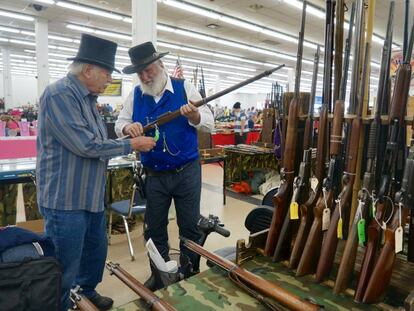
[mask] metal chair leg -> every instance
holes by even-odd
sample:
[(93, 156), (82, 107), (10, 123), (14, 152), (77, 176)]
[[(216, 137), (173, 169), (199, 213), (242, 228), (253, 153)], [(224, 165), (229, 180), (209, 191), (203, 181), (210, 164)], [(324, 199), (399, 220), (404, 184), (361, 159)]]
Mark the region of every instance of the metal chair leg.
[(125, 228), (128, 242), (129, 249), (131, 257), (132, 262), (133, 261), (135, 260), (133, 246), (132, 248), (132, 243), (131, 239), (128, 225), (127, 220), (125, 216), (122, 216), (124, 223)]
[(109, 214), (109, 222), (108, 229), (109, 227), (108, 232), (108, 245), (111, 245), (111, 240), (112, 224), (112, 212), (110, 209)]

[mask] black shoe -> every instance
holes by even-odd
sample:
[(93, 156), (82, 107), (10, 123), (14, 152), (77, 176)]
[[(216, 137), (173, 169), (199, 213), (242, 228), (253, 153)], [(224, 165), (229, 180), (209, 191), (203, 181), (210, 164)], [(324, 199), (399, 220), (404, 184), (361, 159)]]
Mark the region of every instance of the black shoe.
[(113, 304), (113, 300), (112, 299), (108, 297), (102, 296), (100, 294), (96, 293), (97, 294), (93, 296), (88, 298), (100, 311), (105, 311), (111, 309)]
[(151, 273), (151, 276), (144, 282), (144, 286), (150, 290), (153, 291), (157, 291), (155, 290), (161, 289), (164, 287), (161, 281), (158, 279), (154, 273)]

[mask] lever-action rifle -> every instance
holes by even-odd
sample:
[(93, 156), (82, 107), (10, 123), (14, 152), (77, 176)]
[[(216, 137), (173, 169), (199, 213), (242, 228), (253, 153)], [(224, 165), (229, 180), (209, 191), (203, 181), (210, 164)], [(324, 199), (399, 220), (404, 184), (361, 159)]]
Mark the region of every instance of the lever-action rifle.
[[(359, 0), (357, 15), (356, 31), (357, 37), (355, 38), (353, 72), (351, 91), (350, 107), (349, 112), (352, 114), (358, 113), (352, 121), (347, 154), (348, 161), (346, 167), (346, 171), (343, 176), (344, 186), (336, 201), (336, 205), (323, 243), (319, 260), (316, 272), (316, 282), (322, 282), (328, 275), (332, 268), (335, 256), (338, 241), (338, 237), (342, 239), (345, 234), (348, 223), (354, 181), (355, 177), (358, 154), (359, 139), (362, 126), (362, 114), (364, 87), (361, 91), (362, 97), (358, 92), (358, 84), (360, 80), (359, 67), (360, 69), (360, 45), (364, 32), (362, 28), (364, 17), (364, 0)], [(366, 68), (367, 62), (365, 62), (363, 70), (366, 75)]]
[(273, 310), (278, 310), (279, 308), (262, 296), (268, 297), (273, 299), (284, 306), (292, 310), (304, 311), (319, 310), (319, 306), (308, 301), (304, 300), (273, 283), (270, 282), (248, 271), (228, 260), (208, 251), (193, 241), (180, 237), (181, 240), (188, 249), (198, 254), (218, 266), (227, 271), (230, 279), (243, 289)]
[[(288, 211), (285, 214), (282, 226), (277, 241), (275, 250), (273, 254), (273, 260), (276, 261), (287, 258), (289, 255), (292, 238), (298, 227), (291, 223), (291, 215), (294, 219), (298, 219), (299, 205), (303, 203), (308, 199), (309, 189), (309, 182), (311, 166), (311, 150), (309, 146), (312, 143), (308, 140), (311, 139), (310, 133), (314, 130), (309, 128), (313, 125), (313, 110), (309, 110), (305, 128), (304, 143), (304, 151), (303, 160), (300, 166), (298, 176), (294, 179), (293, 188), (293, 194), (288, 207)], [(305, 23), (306, 19), (306, 1), (304, 1), (303, 6), (301, 26), (300, 37), (299, 41), (303, 44)], [(300, 81), (296, 80), (298, 84), (295, 90), (295, 96), (299, 97), (299, 85)], [(298, 54), (303, 52), (301, 45), (298, 49)], [(313, 105), (311, 102), (308, 109), (313, 109)], [(296, 65), (300, 70), (301, 63)], [(295, 73), (300, 76), (300, 71)]]
[(131, 289), (145, 301), (149, 306), (152, 310), (159, 311), (172, 311), (177, 310), (166, 302), (162, 300), (156, 295), (137, 280), (130, 274), (127, 271), (120, 267), (120, 265), (107, 261), (106, 263), (106, 267), (110, 272), (110, 274), (113, 274)]
[(83, 311), (99, 311), (99, 310), (87, 297), (82, 294), (81, 293), (81, 288), (78, 286), (73, 289), (70, 290), (70, 299), (76, 307), (78, 310)]
[[(330, 206), (333, 199), (334, 192), (338, 183), (335, 178), (339, 173), (338, 157), (340, 153), (341, 147), (343, 108), (336, 103), (335, 105), (330, 147), (330, 156), (331, 158), (328, 173), (322, 184), (318, 184), (319, 190), (317, 190), (315, 195), (317, 200), (313, 210), (314, 218), (301, 256), (297, 268), (296, 275), (300, 276), (314, 272), (321, 247), (323, 231), (323, 212), (326, 206)], [(317, 157), (317, 165), (320, 171), (316, 175), (318, 179), (323, 178), (323, 171), (325, 167), (326, 141), (328, 122), (328, 112), (330, 104), (331, 93), (332, 63), (332, 40), (334, 8), (331, 1), (326, 1), (326, 19), (325, 42), (323, 98), (323, 105), (320, 114), (320, 123), (321, 129), (318, 134)], [(346, 82), (342, 82), (341, 93), (345, 99)], [(354, 13), (351, 13), (350, 27), (352, 27)], [(349, 57), (345, 57), (345, 68), (349, 63)], [(342, 78), (346, 79), (347, 73)], [(328, 195), (324, 196), (327, 191)]]
[(284, 146), (283, 167), (281, 170), (281, 176), (282, 182), (277, 193), (272, 200), (275, 207), (269, 232), (267, 238), (265, 249), (265, 256), (273, 256), (281, 230), (283, 220), (287, 212), (292, 192), (294, 177), (297, 133), (299, 108), (300, 104), (300, 83), (304, 35), (304, 30), (306, 11), (306, 1), (303, 1), (302, 18), (301, 31), (299, 35), (296, 69), (295, 88), (294, 96), (290, 104), (289, 109), (286, 137)]
[[(263, 72), (253, 77), (248, 79), (228, 88), (210, 96), (204, 98), (198, 101), (193, 103), (194, 106), (199, 107), (209, 102), (229, 93), (237, 89), (249, 84), (262, 78), (270, 75), (274, 72), (286, 66), (283, 64), (271, 69)], [(172, 112), (167, 112), (160, 116), (154, 121), (147, 124), (143, 127), (143, 132), (145, 133), (162, 125), (180, 116), (181, 116), (180, 108)]]

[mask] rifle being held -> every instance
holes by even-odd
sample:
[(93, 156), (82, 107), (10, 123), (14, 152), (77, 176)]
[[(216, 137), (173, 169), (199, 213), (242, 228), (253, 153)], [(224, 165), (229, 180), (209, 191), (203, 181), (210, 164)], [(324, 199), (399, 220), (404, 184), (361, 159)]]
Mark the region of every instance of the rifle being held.
[(276, 195), (274, 196), (273, 201), (275, 208), (266, 242), (265, 251), (264, 250), (266, 256), (273, 256), (282, 226), (283, 219), (285, 218), (292, 193), (294, 177), (297, 133), (300, 101), (300, 83), (302, 59), (303, 51), (304, 31), (307, 1), (303, 1), (301, 31), (299, 37), (296, 68), (295, 87), (294, 96), (290, 104), (289, 109), (286, 139), (284, 144), (283, 167), (281, 170), (281, 176), (282, 182)]
[(177, 310), (166, 302), (161, 299), (156, 295), (137, 280), (130, 274), (127, 271), (120, 267), (120, 265), (107, 261), (106, 264), (106, 268), (119, 279), (131, 289), (147, 303), (152, 310), (161, 311), (172, 311)]
[(81, 289), (78, 285), (76, 288), (70, 290), (70, 299), (76, 307), (78, 310), (83, 311), (99, 311), (99, 310), (87, 297), (82, 294), (81, 293)]
[(320, 310), (319, 306), (308, 301), (304, 300), (282, 288), (244, 269), (230, 261), (215, 254), (208, 251), (196, 243), (190, 240), (180, 237), (181, 240), (188, 249), (200, 255), (216, 265), (227, 271), (230, 279), (243, 289), (273, 310), (278, 310), (280, 309), (261, 295), (271, 298), (291, 310), (305, 311)]

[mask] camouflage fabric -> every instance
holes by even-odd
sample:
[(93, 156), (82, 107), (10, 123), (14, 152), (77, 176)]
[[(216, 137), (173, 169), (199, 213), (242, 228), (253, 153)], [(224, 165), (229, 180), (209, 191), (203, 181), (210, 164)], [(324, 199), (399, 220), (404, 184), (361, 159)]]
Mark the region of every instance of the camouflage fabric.
[(16, 184), (0, 184), (0, 226), (12, 225), (16, 223), (16, 210), (17, 188), (18, 188)]
[[(222, 310), (268, 310), (268, 309), (246, 293), (226, 277), (226, 273), (221, 269), (215, 267), (189, 279), (172, 285), (165, 289), (156, 292), (157, 295), (178, 310), (195, 310), (199, 311)], [(243, 267), (252, 272), (282, 287), (292, 293), (297, 295), (302, 298), (312, 300), (325, 308), (325, 310), (343, 311), (354, 310), (380, 310), (372, 305), (359, 304), (353, 301), (352, 297), (344, 296), (337, 296), (333, 295), (331, 288), (314, 282), (311, 276), (295, 278), (293, 272), (287, 269), (281, 264), (270, 263), (269, 259), (263, 257), (259, 257), (246, 263)], [(112, 309), (118, 311), (150, 310), (141, 300), (137, 300), (117, 308)]]
[(259, 169), (278, 170), (278, 161), (273, 153), (269, 154), (256, 154), (252, 155), (233, 152), (226, 150), (226, 167), (225, 165), (226, 173), (226, 186), (233, 182), (239, 182), (243, 180), (243, 174), (253, 170), (254, 169)]
[(42, 217), (39, 211), (37, 203), (36, 191), (36, 187), (34, 183), (25, 183), (27, 184), (23, 184), (23, 192), (25, 211), (26, 216), (26, 220), (34, 220), (41, 219)]

